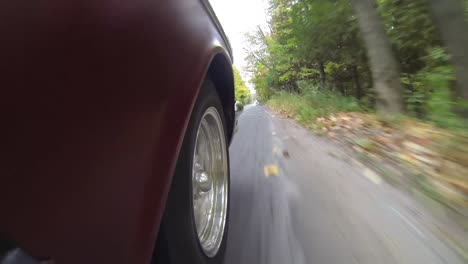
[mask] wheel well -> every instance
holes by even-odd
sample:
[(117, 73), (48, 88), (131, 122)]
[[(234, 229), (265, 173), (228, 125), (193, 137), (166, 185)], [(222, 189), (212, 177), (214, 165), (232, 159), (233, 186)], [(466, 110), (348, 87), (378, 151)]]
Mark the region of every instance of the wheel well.
[(207, 77), (212, 81), (216, 88), (218, 94), (220, 98), (222, 104), (225, 117), (228, 128), (228, 135), (229, 141), (231, 140), (234, 128), (235, 117), (234, 102), (235, 99), (234, 94), (234, 82), (232, 68), (231, 64), (224, 54), (218, 54), (214, 56), (208, 70)]

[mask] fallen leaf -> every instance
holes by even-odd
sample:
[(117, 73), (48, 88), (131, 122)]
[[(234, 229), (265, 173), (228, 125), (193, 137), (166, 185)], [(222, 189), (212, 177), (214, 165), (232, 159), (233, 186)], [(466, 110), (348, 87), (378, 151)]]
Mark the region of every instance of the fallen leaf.
[(274, 176), (278, 176), (279, 174), (279, 169), (277, 165), (273, 164), (269, 165), (264, 166), (264, 173), (265, 177)]

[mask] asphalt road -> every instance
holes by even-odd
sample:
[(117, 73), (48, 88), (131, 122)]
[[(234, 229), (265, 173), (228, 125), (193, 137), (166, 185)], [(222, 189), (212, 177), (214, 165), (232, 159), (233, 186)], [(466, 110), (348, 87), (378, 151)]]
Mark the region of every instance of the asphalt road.
[(247, 106), (239, 118), (239, 129), (231, 145), (231, 201), (228, 244), (226, 259), (226, 264), (294, 264), (315, 263), (319, 264), (336, 263), (425, 263), (464, 263), (454, 252), (432, 233), (432, 219), (416, 202), (384, 182), (379, 177), (358, 164), (338, 145), (324, 138), (314, 136), (293, 121), (276, 116), (261, 106)]

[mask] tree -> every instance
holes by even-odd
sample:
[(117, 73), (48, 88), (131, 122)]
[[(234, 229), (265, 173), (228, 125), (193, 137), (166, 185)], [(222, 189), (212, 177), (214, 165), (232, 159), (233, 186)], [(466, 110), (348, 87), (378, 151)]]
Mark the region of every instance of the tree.
[(249, 101), (250, 97), (250, 93), (238, 70), (235, 66), (233, 66), (233, 70), (235, 86), (235, 99), (243, 104), (247, 104)]
[(291, 13), (292, 19), (292, 32), (299, 45), (296, 50), (296, 56), (307, 61), (306, 66), (315, 69), (318, 73), (318, 79), (322, 88), (324, 88), (327, 80), (327, 74), (325, 70), (325, 65), (327, 61), (332, 61), (337, 59), (338, 52), (338, 43), (343, 36), (346, 35), (347, 28), (342, 26), (346, 21), (347, 17), (344, 13), (346, 5), (342, 4), (341, 1), (305, 0), (297, 2), (294, 6)]
[(391, 42), (386, 34), (384, 27), (377, 13), (375, 0), (350, 0), (353, 6), (358, 19), (361, 34), (364, 40), (365, 45), (367, 49), (367, 53), (377, 96), (377, 110), (382, 113), (391, 114), (399, 114), (403, 113), (404, 109), (402, 92), (403, 88), (400, 79), (400, 73), (398, 64), (392, 52)]
[(457, 86), (457, 95), (464, 100), (468, 100), (468, 56), (467, 52), (468, 44), (468, 26), (466, 22), (466, 18), (464, 12), (463, 2), (459, 0), (428, 0), (428, 2), (443, 41), (447, 47), (450, 54), (452, 63), (455, 69), (456, 82)]
[(270, 80), (271, 84), (290, 92), (296, 91), (296, 83), (298, 79), (297, 62), (296, 57), (292, 56), (297, 45), (296, 40), (293, 35), (291, 30), (293, 22), (291, 18), (291, 8), (293, 4), (293, 0), (271, 0), (270, 4), (271, 18), (270, 17), (271, 38), (268, 44), (269, 53), (271, 57), (272, 66), (275, 70), (271, 72)]

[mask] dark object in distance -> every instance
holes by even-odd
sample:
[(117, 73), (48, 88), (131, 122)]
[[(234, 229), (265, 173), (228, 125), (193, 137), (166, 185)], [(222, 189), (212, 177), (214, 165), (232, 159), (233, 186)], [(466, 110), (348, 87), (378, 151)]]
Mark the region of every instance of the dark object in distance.
[(235, 103), (235, 110), (236, 112), (241, 111), (244, 109), (244, 106), (241, 102), (237, 101)]

